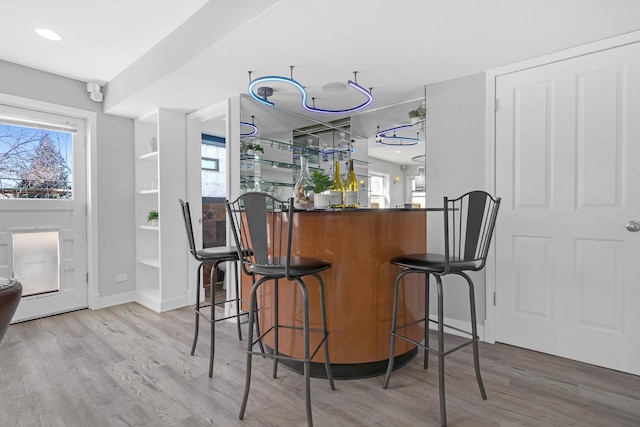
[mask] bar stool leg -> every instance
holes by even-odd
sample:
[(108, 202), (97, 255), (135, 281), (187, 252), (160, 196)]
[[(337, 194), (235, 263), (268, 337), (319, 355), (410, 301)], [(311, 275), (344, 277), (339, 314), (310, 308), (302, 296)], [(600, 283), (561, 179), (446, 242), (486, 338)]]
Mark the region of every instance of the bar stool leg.
[[(273, 326), (274, 336), (274, 355), (278, 357), (279, 351), (279, 318), (278, 314), (279, 310), (278, 305), (279, 298), (278, 297), (278, 279), (274, 279), (273, 292), (274, 290), (273, 298), (274, 322)], [(273, 357), (273, 378), (277, 378), (278, 359), (277, 357)]]
[[(255, 312), (253, 313), (255, 324), (256, 336), (261, 337), (260, 326), (259, 319), (258, 309), (256, 308)], [(265, 353), (264, 346), (261, 338), (260, 339), (258, 343), (260, 348), (261, 353), (264, 355)], [(251, 275), (252, 282), (252, 286), (255, 285), (255, 276)]]
[(472, 334), (473, 342), (472, 344), (474, 361), (474, 365), (476, 376), (482, 399), (484, 400), (488, 399), (486, 393), (481, 376), (479, 362), (479, 357), (478, 342), (479, 338), (477, 333), (476, 318), (475, 295), (473, 282), (469, 276), (463, 273), (459, 274), (467, 280), (469, 287), (470, 303)]
[(203, 263), (200, 263), (197, 272), (196, 300), (195, 313), (195, 326), (194, 337), (192, 345), (191, 354), (193, 356), (195, 352), (199, 331), (199, 327), (200, 313), (199, 315), (200, 305), (201, 281), (200, 277), (203, 265)]
[(399, 285), (402, 278), (408, 271), (403, 271), (397, 275), (394, 285), (394, 293), (392, 315), (392, 321), (390, 337), (390, 344), (389, 361), (388, 366), (383, 385), (383, 389), (387, 389), (391, 373), (393, 370), (395, 354), (395, 336), (397, 324), (397, 313)]
[(212, 378), (213, 373), (213, 369), (215, 349), (215, 286), (214, 282), (220, 261), (215, 262), (211, 270), (210, 277), (210, 346), (209, 369), (209, 378)]
[(429, 342), (430, 320), (430, 292), (429, 273), (425, 273), (425, 335), (424, 339), (425, 343), (424, 354), (423, 368), (428, 370), (429, 355), (429, 351), (426, 349), (429, 348)]
[[(238, 336), (240, 341), (242, 340), (241, 323), (240, 319), (241, 313), (241, 306), (239, 288), (239, 274), (237, 268), (237, 263), (238, 262), (234, 261), (230, 263), (233, 267), (235, 282), (234, 280), (235, 286), (235, 299), (234, 297), (236, 308), (236, 319)], [(229, 270), (231, 269), (226, 269)]]
[(302, 294), (303, 312), (303, 328), (304, 350), (304, 370), (305, 392), (305, 402), (307, 422), (307, 427), (313, 427), (312, 413), (311, 408), (310, 374), (310, 359), (309, 336), (309, 330), (308, 295), (305, 283), (301, 279), (297, 278), (296, 281), (298, 284)]
[(444, 335), (443, 296), (442, 281), (439, 275), (435, 274), (437, 286), (438, 304), (438, 354), (439, 382), (439, 396), (440, 404), (441, 426), (446, 427), (446, 413), (445, 390), (445, 374), (444, 361), (445, 357), (444, 352)]
[[(245, 383), (245, 388), (239, 414), (239, 419), (242, 420), (244, 416), (246, 408), (250, 388), (252, 364), (253, 336), (253, 329), (255, 316), (250, 316), (249, 319), (248, 331), (247, 350), (246, 372)], [(264, 281), (259, 281), (253, 284), (250, 294), (250, 312), (254, 313), (256, 310), (256, 293), (257, 289)]]
[(325, 368), (330, 385), (331, 389), (335, 391), (335, 386), (331, 369), (329, 356), (328, 339), (327, 325), (326, 318), (326, 313), (325, 294), (324, 283), (322, 279), (319, 275), (314, 275), (319, 282), (320, 302), (321, 317), (322, 327), (322, 333), (325, 340), (324, 345)]

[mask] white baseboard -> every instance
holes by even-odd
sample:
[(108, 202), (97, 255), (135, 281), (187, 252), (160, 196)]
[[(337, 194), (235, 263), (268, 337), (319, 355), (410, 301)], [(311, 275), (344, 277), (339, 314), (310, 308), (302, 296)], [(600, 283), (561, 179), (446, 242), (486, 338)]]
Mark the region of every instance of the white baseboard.
[(103, 297), (98, 294), (92, 295), (91, 299), (93, 303), (91, 306), (91, 309), (100, 309), (118, 305), (136, 301), (136, 292), (127, 292), (124, 293), (108, 296)]

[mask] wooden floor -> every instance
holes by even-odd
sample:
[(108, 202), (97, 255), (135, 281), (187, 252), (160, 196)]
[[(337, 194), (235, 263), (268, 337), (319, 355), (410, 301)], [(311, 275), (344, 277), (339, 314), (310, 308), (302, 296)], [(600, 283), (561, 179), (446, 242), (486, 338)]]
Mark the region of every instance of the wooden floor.
[[(254, 375), (245, 420), (237, 419), (243, 388), (245, 368), (244, 345), (238, 341), (233, 323), (219, 324), (214, 379), (208, 379), (208, 325), (204, 326), (195, 356), (189, 355), (192, 336), (193, 310), (189, 308), (158, 314), (133, 303), (96, 311), (84, 310), (28, 322), (12, 325), (0, 346), (0, 427), (29, 426), (305, 426), (302, 376), (285, 368), (280, 368), (278, 380), (270, 378), (270, 360), (254, 358)], [(465, 349), (448, 356), (446, 368), (448, 421), (450, 426), (640, 426), (640, 377), (625, 374), (500, 344), (492, 345), (481, 343), (481, 365), (488, 401), (481, 400), (475, 379), (470, 351)], [(439, 426), (437, 363), (434, 358), (430, 370), (423, 370), (420, 356), (393, 374), (388, 390), (382, 389), (383, 377), (337, 381), (335, 391), (331, 391), (326, 380), (312, 379), (313, 414), (315, 426)]]

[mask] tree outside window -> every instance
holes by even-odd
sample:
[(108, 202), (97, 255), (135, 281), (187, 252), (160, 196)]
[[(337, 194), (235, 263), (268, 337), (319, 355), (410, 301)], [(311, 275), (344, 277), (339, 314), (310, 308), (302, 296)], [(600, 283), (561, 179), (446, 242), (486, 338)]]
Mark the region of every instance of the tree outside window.
[(0, 125), (0, 198), (31, 198), (64, 199), (72, 198), (72, 133), (9, 125)]

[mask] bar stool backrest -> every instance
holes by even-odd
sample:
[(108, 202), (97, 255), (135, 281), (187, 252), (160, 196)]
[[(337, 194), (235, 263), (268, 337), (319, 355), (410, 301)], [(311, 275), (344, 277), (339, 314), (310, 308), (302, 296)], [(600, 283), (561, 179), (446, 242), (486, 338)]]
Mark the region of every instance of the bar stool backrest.
[(449, 270), (450, 263), (458, 261), (473, 262), (475, 266), (474, 271), (480, 270), (484, 267), (493, 233), (501, 198), (494, 198), (488, 193), (476, 190), (467, 193), (456, 199), (449, 199), (444, 196), (444, 204), (445, 210), (444, 221), (445, 247), (445, 275)]
[(184, 222), (190, 250), (191, 254), (197, 259), (198, 257), (195, 242), (191, 218), (189, 203), (185, 202), (181, 199), (179, 199), (179, 204), (180, 202)]
[(291, 238), (293, 222), (293, 199), (285, 200), (280, 200), (266, 193), (258, 192), (250, 192), (242, 195), (234, 201), (228, 201), (227, 206), (234, 236), (241, 260), (243, 271), (249, 275), (254, 274), (250, 267), (283, 267), (285, 271), (285, 277), (290, 278), (289, 273), (291, 249)]

